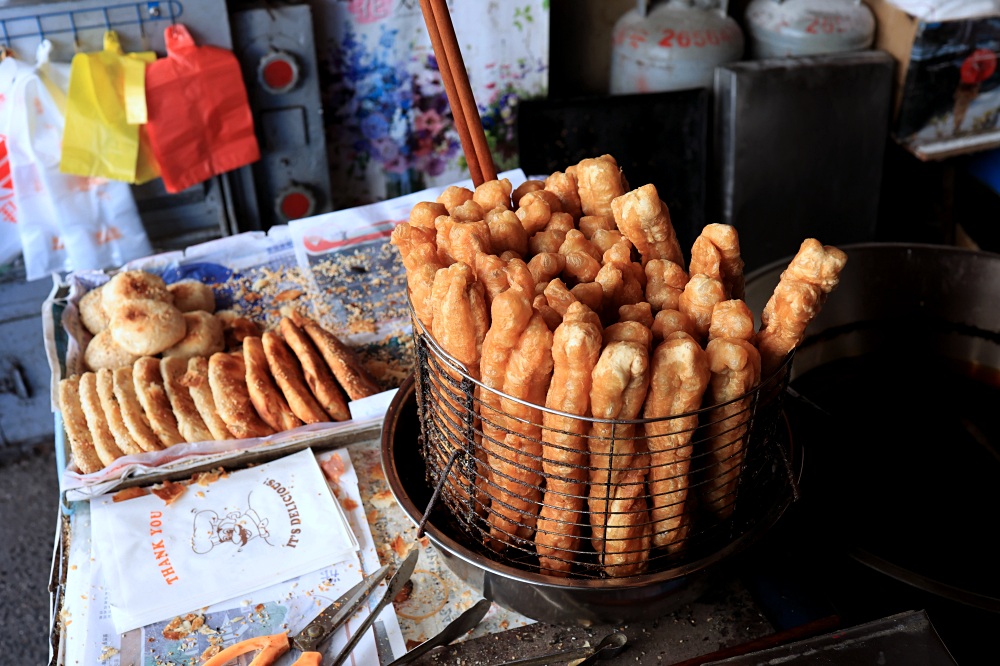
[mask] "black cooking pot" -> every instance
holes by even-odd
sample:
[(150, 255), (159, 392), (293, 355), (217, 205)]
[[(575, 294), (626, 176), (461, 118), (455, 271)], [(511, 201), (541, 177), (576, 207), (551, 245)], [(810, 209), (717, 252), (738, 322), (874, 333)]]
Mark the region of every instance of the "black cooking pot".
[[(838, 289), (832, 293), (795, 354), (786, 409), (795, 441), (802, 447), (804, 459), (800, 501), (781, 536), (787, 567), (827, 596), (847, 621), (863, 621), (916, 607), (926, 608), (956, 658), (964, 651), (974, 664), (1000, 621), (1000, 549), (995, 545), (1000, 505), (1000, 262), (998, 254), (947, 246), (902, 244), (841, 245), (848, 257)], [(747, 275), (747, 303), (759, 314), (788, 263), (787, 258)]]

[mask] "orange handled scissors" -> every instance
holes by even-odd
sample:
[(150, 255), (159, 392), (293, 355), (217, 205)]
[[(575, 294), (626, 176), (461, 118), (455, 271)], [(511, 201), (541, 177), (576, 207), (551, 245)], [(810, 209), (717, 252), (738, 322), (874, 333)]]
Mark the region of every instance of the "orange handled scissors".
[[(293, 647), (302, 652), (292, 666), (321, 666), (323, 662), (320, 649), (333, 634), (351, 617), (357, 612), (387, 575), (389, 566), (383, 566), (376, 572), (359, 583), (322, 611), (301, 631), (290, 637), (287, 632), (245, 639), (222, 650), (203, 664), (203, 666), (223, 666), (243, 655), (258, 652), (249, 666), (270, 666)], [(388, 584), (386, 592), (377, 605), (365, 619), (332, 663), (332, 666), (339, 666), (351, 653), (361, 638), (388, 603), (395, 598), (412, 575), (418, 556), (418, 549), (413, 549), (397, 570)]]

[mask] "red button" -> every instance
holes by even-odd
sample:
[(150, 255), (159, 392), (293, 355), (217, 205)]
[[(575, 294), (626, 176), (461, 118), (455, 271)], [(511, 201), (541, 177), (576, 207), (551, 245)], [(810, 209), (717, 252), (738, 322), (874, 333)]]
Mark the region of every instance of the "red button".
[(283, 59), (276, 59), (265, 65), (262, 74), (264, 83), (270, 88), (274, 90), (282, 90), (291, 86), (295, 81), (295, 72), (291, 63)]
[(313, 203), (309, 197), (303, 193), (299, 192), (293, 192), (284, 196), (280, 204), (280, 208), (283, 215), (290, 220), (305, 217), (311, 213)]

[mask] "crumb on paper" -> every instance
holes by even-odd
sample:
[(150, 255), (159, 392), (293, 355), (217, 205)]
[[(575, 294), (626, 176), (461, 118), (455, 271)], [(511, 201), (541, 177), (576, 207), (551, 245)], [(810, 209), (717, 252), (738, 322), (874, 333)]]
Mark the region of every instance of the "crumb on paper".
[(195, 473), (192, 477), (192, 483), (202, 486), (208, 486), (217, 481), (228, 476), (222, 468), (218, 468), (213, 470)]
[(186, 490), (186, 485), (176, 483), (166, 479), (162, 484), (154, 485), (151, 490), (152, 494), (158, 497), (164, 501), (167, 506), (176, 501)]
[(217, 644), (212, 644), (203, 651), (200, 656), (201, 661), (207, 661), (221, 652), (222, 648), (221, 643)]
[(379, 515), (377, 511), (378, 510), (374, 510), (374, 509), (366, 513), (366, 519), (369, 524), (374, 524), (378, 519)]
[(321, 463), (321, 468), (329, 482), (335, 484), (339, 484), (340, 479), (346, 470), (345, 465), (339, 454), (334, 453)]
[(98, 658), (102, 663), (107, 661), (119, 654), (119, 650), (113, 647), (109, 646), (104, 646)]
[(384, 471), (381, 464), (377, 464), (369, 467), (369, 476), (373, 481), (378, 480), (385, 481)]
[(371, 503), (378, 508), (383, 509), (391, 507), (395, 501), (395, 500), (390, 490), (382, 490), (373, 494), (371, 498)]
[(404, 558), (410, 550), (410, 544), (403, 539), (401, 534), (397, 534), (391, 543), (390, 546), (399, 558)]
[(130, 487), (116, 492), (112, 497), (112, 501), (116, 503), (143, 496), (148, 495), (149, 491), (140, 487)]
[(419, 538), (419, 542), (422, 548), (428, 548), (430, 544), (429, 538), (425, 535)]
[[(277, 294), (272, 300), (279, 303), (298, 299), (300, 297), (306, 293), (301, 289), (287, 289)], [(278, 312), (280, 313), (280, 308)]]
[(204, 624), (204, 615), (190, 613), (183, 616), (174, 617), (162, 630), (163, 637), (169, 640), (179, 640), (184, 638), (199, 630)]
[(351, 511), (355, 509), (359, 506), (354, 500), (349, 497), (341, 498), (341, 502), (342, 508), (346, 511)]

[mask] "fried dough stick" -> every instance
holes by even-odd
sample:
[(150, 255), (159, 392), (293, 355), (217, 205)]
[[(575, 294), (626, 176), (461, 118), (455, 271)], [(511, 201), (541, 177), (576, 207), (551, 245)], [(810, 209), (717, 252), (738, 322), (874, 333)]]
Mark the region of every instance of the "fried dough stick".
[[(612, 577), (624, 577), (642, 573), (646, 567), (651, 547), (652, 526), (645, 483), (650, 465), (650, 455), (645, 451), (634, 458), (633, 466), (622, 474), (609, 505), (607, 525), (605, 531), (605, 545), (602, 557), (605, 573)], [(641, 439), (637, 450), (644, 451)]]
[[(636, 339), (616, 339), (606, 344), (592, 373), (591, 410), (594, 418), (626, 420), (635, 419), (640, 413), (649, 385), (649, 349), (651, 342), (651, 333), (645, 329), (646, 337), (635, 335)], [(588, 446), (590, 454), (589, 491), (589, 506), (594, 549), (600, 553), (604, 552), (607, 515), (615, 490), (627, 470), (633, 466), (638, 450), (635, 426), (597, 422), (592, 425)], [(618, 332), (638, 331), (644, 327), (636, 322), (625, 322), (631, 326), (618, 325)]]
[(687, 284), (679, 297), (677, 309), (687, 315), (691, 320), (697, 333), (696, 338), (703, 345), (707, 339), (711, 323), (712, 314), (716, 304), (726, 300), (725, 288), (720, 280), (707, 275), (695, 273), (691, 275)]
[[(432, 292), (433, 313), (431, 334), (441, 348), (465, 367), (471, 377), (478, 379), (482, 346), (489, 324), (489, 319), (483, 285), (476, 280), (475, 272), (469, 265), (459, 262), (438, 271), (435, 277)], [(442, 439), (436, 443), (436, 454), (441, 458), (439, 466), (443, 471), (447, 461), (456, 449), (466, 450), (468, 438), (475, 436), (467, 426), (467, 419), (472, 418), (466, 396), (460, 395), (462, 379), (458, 373), (446, 367), (440, 368), (434, 366), (431, 370), (431, 380), (437, 387), (433, 390), (443, 396), (438, 400), (436, 419)], [(452, 498), (465, 502), (470, 501), (470, 494), (460, 481), (460, 460), (452, 469), (446, 486)], [(485, 484), (485, 471), (480, 461), (476, 465), (476, 479), (469, 481), (478, 485)]]
[[(489, 517), (492, 537), (500, 541), (508, 540), (511, 535), (527, 539), (534, 533), (541, 495), (541, 409), (502, 396), (500, 400), (506, 431), (503, 453), (493, 458), (491, 468), (498, 487), (493, 489), (494, 499)], [(553, 335), (541, 315), (533, 311), (526, 327), (510, 354), (504, 377), (503, 391), (507, 396), (536, 405), (543, 404), (548, 390), (553, 369), (552, 347)]]
[[(492, 323), (484, 338), (480, 363), (481, 380), (487, 390), (480, 390), (480, 412), (483, 436), (482, 442), (487, 454), (487, 473), (492, 484), (491, 493), (497, 492), (493, 489), (499, 485), (497, 477), (493, 472), (495, 466), (499, 468), (498, 458), (507, 457), (502, 447), (507, 433), (502, 429), (506, 425), (502, 418), (499, 391), (503, 391), (507, 365), (511, 354), (518, 343), (534, 313), (529, 298), (520, 287), (516, 286), (500, 293), (494, 298), (491, 309)], [(503, 541), (491, 544), (498, 548), (503, 546)]]
[(705, 444), (708, 455), (706, 481), (701, 488), (705, 505), (720, 519), (728, 518), (733, 512), (741, 468), (745, 456), (746, 436), (753, 397), (749, 392), (760, 381), (761, 369), (759, 352), (750, 342), (735, 338), (717, 338), (708, 343), (706, 352), (711, 373), (706, 399), (707, 405), (719, 405), (708, 413), (705, 431)]
[(762, 358), (762, 377), (770, 377), (781, 365), (787, 355), (801, 343), (807, 326), (818, 314), (828, 296), (839, 285), (839, 276), (847, 260), (847, 255), (836, 247), (823, 245), (813, 237), (802, 242), (798, 251), (780, 277), (779, 282), (763, 310), (761, 327), (756, 336), (756, 345)]
[(611, 201), (629, 190), (617, 161), (610, 155), (603, 155), (599, 157), (583, 159), (576, 165), (567, 170), (567, 173), (576, 178), (582, 213), (585, 216), (601, 215), (611, 217)]
[(656, 547), (666, 547), (671, 554), (682, 549), (689, 527), (686, 505), (689, 487), (689, 476), (692, 453), (692, 438), (698, 423), (698, 415), (694, 413), (700, 406), (709, 383), (710, 373), (707, 354), (692, 336), (682, 330), (668, 334), (653, 352), (650, 389), (645, 405), (643, 417), (663, 420), (646, 423), (644, 427), (651, 458), (649, 485), (652, 498), (653, 542)]
[(611, 208), (620, 232), (630, 240), (640, 253), (643, 265), (654, 259), (666, 259), (683, 267), (684, 258), (672, 224), (667, 206), (662, 202), (654, 185), (647, 184), (623, 194), (611, 202)]
[[(558, 575), (568, 572), (580, 546), (581, 519), (587, 475), (586, 466), (589, 460), (586, 438), (588, 422), (546, 412), (543, 416), (542, 468), (545, 475), (545, 489), (535, 540), (541, 570)], [(553, 373), (545, 404), (548, 408), (584, 417), (589, 413), (592, 373), (600, 354), (602, 345), (602, 329), (598, 315), (580, 302), (571, 302), (565, 310), (562, 322), (553, 335)]]
[[(433, 323), (432, 289), (436, 272), (443, 267), (433, 242), (422, 242), (412, 246), (404, 254), (401, 246), (400, 250), (404, 265), (409, 294), (414, 313), (426, 331), (430, 331)], [(396, 241), (395, 232), (391, 243)]]
[(705, 226), (692, 245), (689, 269), (690, 274), (701, 273), (720, 280), (724, 286), (729, 299), (744, 299), (744, 263), (741, 257), (738, 233), (735, 227), (726, 224), (712, 223)]

